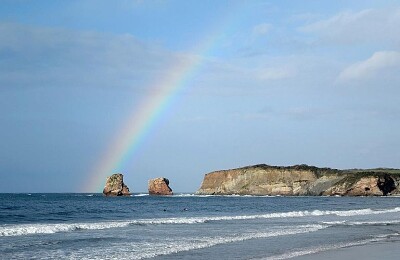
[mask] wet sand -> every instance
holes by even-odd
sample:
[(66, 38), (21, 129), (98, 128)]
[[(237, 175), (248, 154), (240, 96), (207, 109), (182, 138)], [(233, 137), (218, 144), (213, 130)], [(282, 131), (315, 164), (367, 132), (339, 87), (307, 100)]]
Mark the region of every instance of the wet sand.
[(367, 260), (378, 259), (399, 259), (400, 255), (400, 240), (396, 239), (397, 240), (387, 240), (384, 242), (376, 242), (363, 245), (342, 248), (324, 251), (312, 254), (305, 255), (292, 258), (290, 259), (301, 260), (318, 260), (322, 259), (327, 260), (335, 260), (339, 259), (343, 260), (350, 259), (354, 260), (359, 259)]

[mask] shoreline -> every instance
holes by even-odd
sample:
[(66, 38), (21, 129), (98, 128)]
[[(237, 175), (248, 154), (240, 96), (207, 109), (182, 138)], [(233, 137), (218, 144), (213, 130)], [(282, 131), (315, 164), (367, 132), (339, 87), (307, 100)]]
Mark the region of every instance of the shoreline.
[(360, 241), (358, 245), (356, 241), (353, 245), (344, 245), (343, 247), (322, 249), (321, 251), (312, 252), (312, 248), (309, 252), (304, 251), (302, 252), (297, 252), (301, 255), (294, 256), (296, 255), (289, 256), (288, 253), (285, 258), (283, 254), (279, 257), (266, 258), (269, 259), (283, 259), (306, 260), (317, 260), (322, 259), (326, 260), (347, 259), (361, 259), (365, 260), (382, 259), (397, 259), (400, 254), (400, 238), (396, 236), (397, 237), (383, 238), (380, 240), (371, 239), (371, 241), (367, 242)]

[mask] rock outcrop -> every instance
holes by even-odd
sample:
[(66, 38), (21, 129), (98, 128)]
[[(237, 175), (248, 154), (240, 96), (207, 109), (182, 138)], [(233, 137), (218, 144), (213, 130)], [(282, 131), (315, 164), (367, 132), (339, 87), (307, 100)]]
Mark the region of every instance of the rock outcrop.
[(107, 177), (106, 184), (103, 190), (103, 194), (106, 196), (126, 196), (131, 195), (131, 194), (128, 187), (124, 184), (123, 179), (123, 174), (117, 173)]
[(314, 196), (323, 195), (364, 196), (377, 196), (395, 194), (400, 194), (400, 170), (389, 169), (386, 171), (381, 169), (371, 170), (339, 170), (327, 168), (321, 168), (305, 165), (297, 165), (288, 167), (274, 166), (270, 166), (264, 164), (235, 169), (218, 171), (206, 174), (200, 188), (196, 193), (201, 194), (230, 195), (228, 194), (251, 195), (285, 195), (289, 196), (304, 195)]
[(172, 190), (169, 186), (169, 180), (165, 178), (161, 177), (159, 178), (157, 178), (149, 180), (148, 185), (148, 191), (150, 195), (171, 195), (173, 194)]
[(396, 175), (391, 175), (387, 173), (377, 172), (366, 172), (362, 173), (349, 173), (339, 182), (335, 185), (326, 190), (322, 195), (332, 195), (365, 196), (384, 196), (394, 194), (400, 194), (400, 176)]

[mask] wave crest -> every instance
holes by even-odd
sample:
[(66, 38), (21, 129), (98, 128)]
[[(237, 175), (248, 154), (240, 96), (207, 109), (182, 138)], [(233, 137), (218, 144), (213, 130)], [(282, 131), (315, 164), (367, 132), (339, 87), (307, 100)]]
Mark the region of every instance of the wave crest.
[[(284, 218), (293, 218), (319, 216), (333, 215), (341, 217), (382, 214), (400, 212), (400, 207), (383, 210), (364, 209), (343, 211), (323, 211), (319, 210), (309, 211), (302, 211), (282, 212), (254, 215), (224, 216), (190, 217), (167, 218), (139, 219), (135, 220), (89, 223), (70, 223), (48, 224), (30, 224), (4, 225), (0, 226), (0, 236), (16, 236), (38, 234), (50, 234), (60, 232), (71, 232), (79, 230), (96, 230), (125, 227), (131, 225), (151, 225), (174, 224), (198, 224), (216, 221), (229, 221), (244, 220), (261, 219)], [(398, 224), (399, 221), (381, 223), (375, 222), (354, 222), (335, 221), (331, 222), (322, 222), (323, 224), (330, 225), (347, 224), (345, 225), (394, 224)]]

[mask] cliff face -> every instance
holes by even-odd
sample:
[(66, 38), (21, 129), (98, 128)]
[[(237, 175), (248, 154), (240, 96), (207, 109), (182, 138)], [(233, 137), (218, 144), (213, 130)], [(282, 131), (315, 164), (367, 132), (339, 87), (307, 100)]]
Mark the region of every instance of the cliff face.
[(114, 174), (108, 177), (107, 176), (106, 184), (103, 190), (103, 194), (107, 196), (122, 196), (131, 195), (131, 194), (128, 187), (124, 184), (123, 179), (123, 174)]
[(353, 173), (349, 171), (343, 171), (326, 168), (320, 168), (304, 165), (285, 167), (262, 165), (257, 165), (242, 168), (212, 172), (205, 175), (203, 182), (196, 194), (209, 194), (224, 195), (228, 194), (255, 195), (347, 195), (351, 196), (366, 195), (385, 195), (399, 193), (399, 180), (398, 176), (392, 176), (384, 172)]
[(380, 172), (374, 172), (354, 173), (348, 172), (342, 180), (335, 185), (326, 190), (322, 195), (338, 195), (361, 196), (377, 196), (396, 195), (400, 194), (400, 175), (388, 173)]

